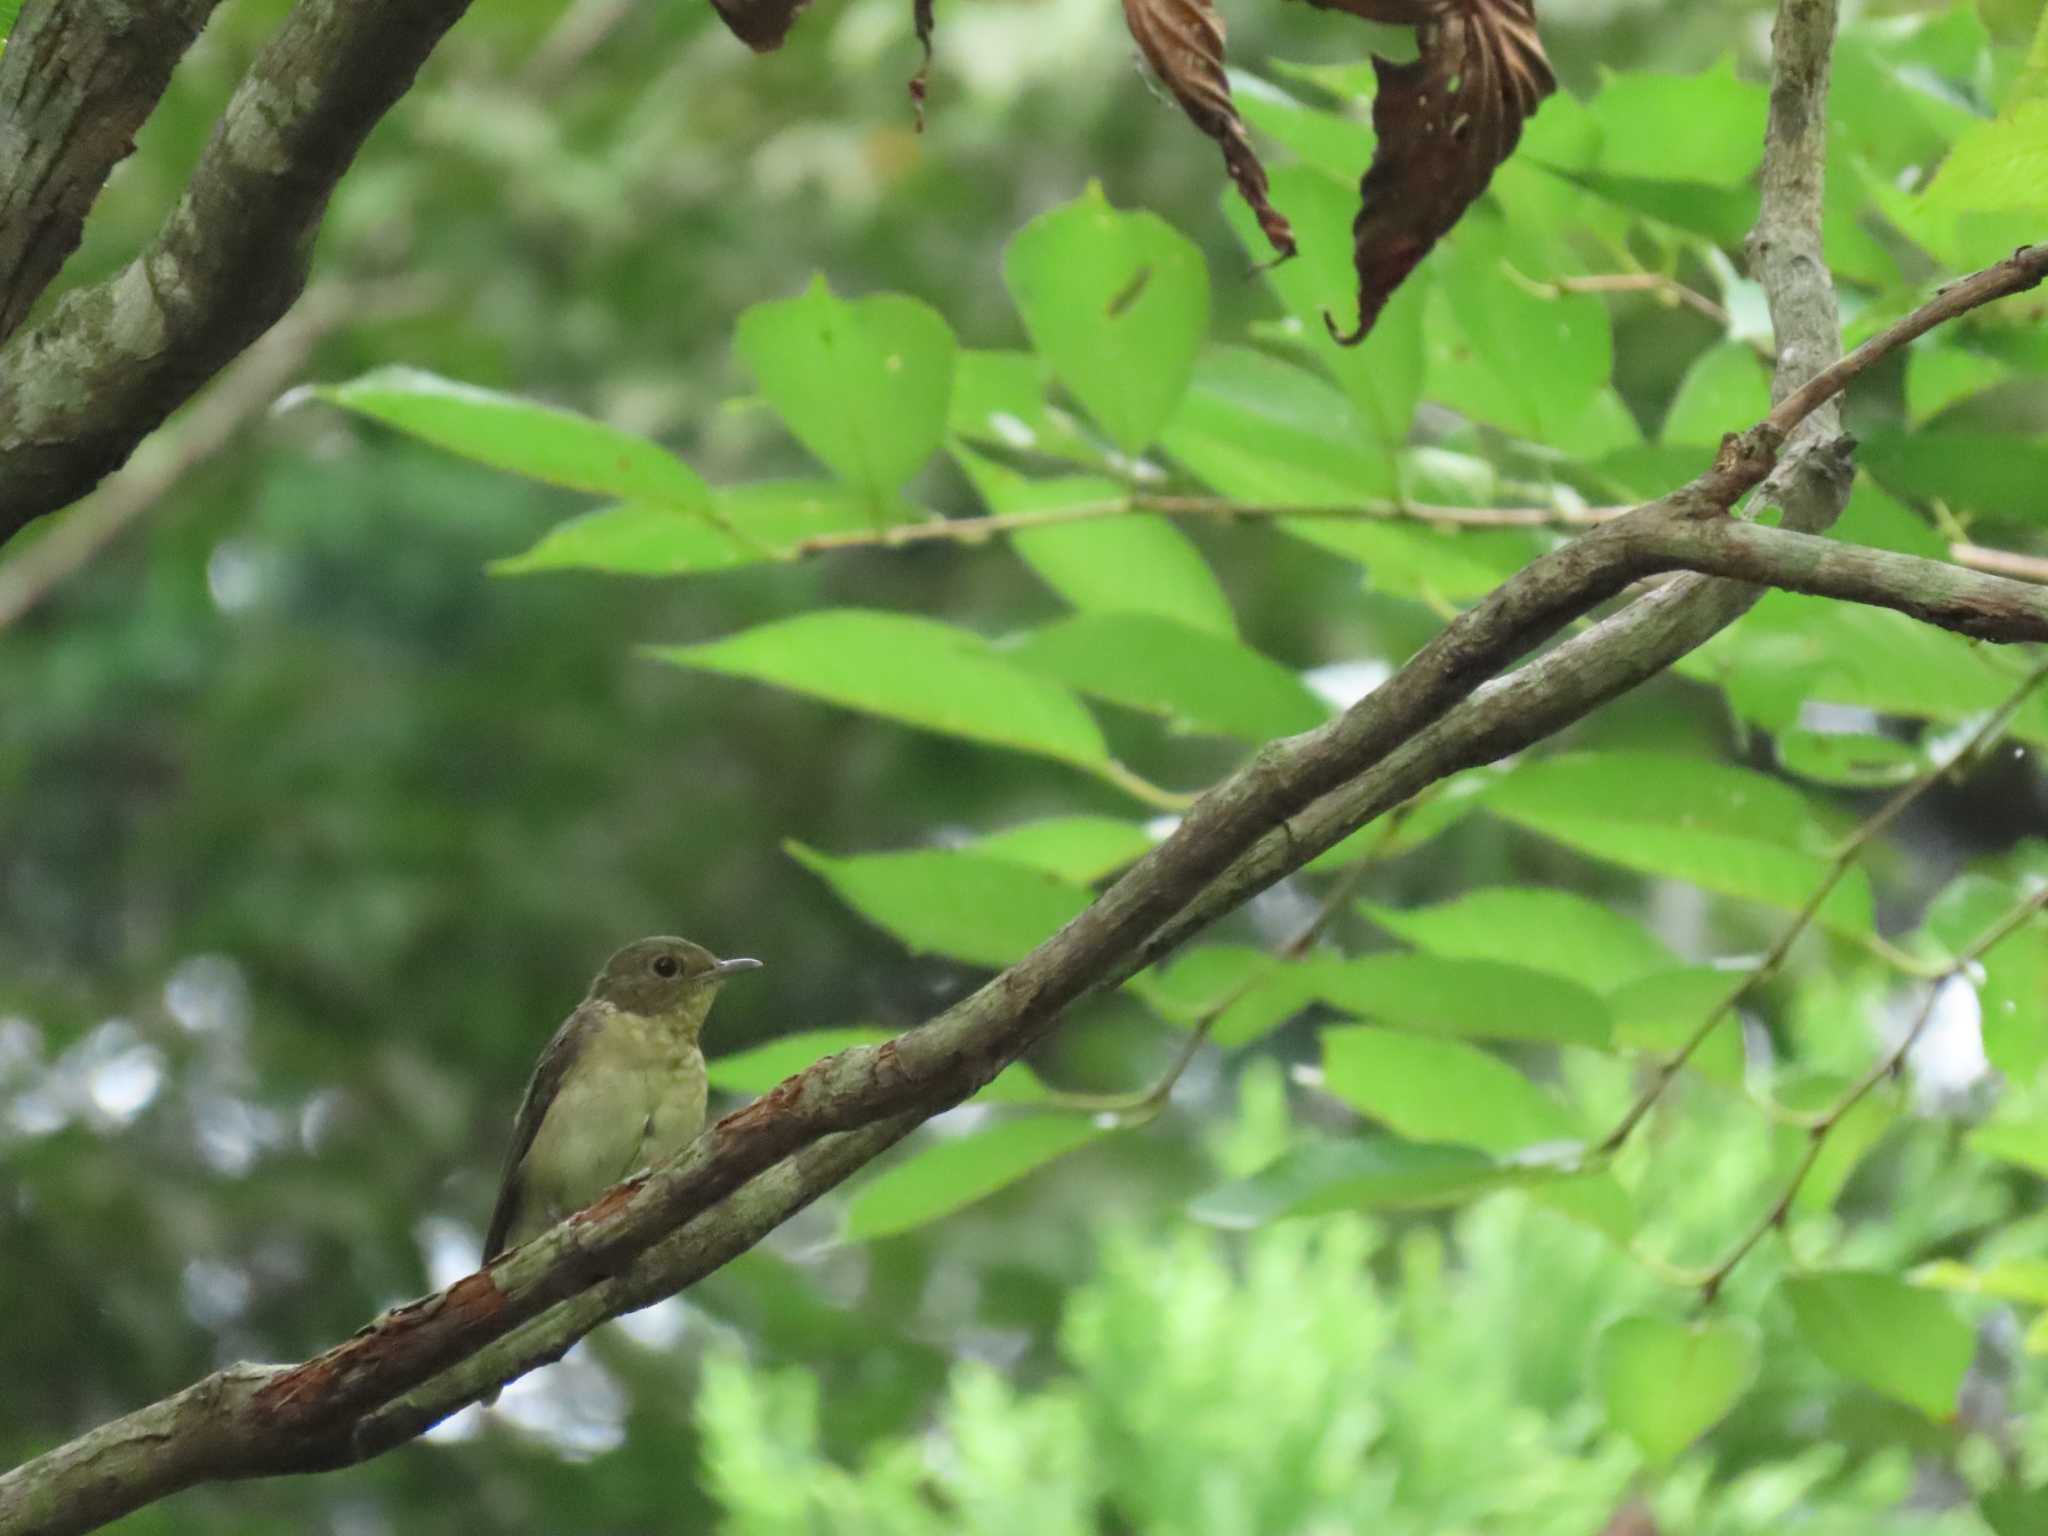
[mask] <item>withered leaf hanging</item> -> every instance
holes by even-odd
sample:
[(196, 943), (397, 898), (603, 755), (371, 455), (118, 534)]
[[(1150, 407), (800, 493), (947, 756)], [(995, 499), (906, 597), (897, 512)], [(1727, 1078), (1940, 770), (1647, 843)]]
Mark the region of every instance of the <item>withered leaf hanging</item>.
[(1192, 123), (1219, 144), (1229, 173), (1272, 247), (1283, 258), (1294, 256), (1296, 244), (1289, 223), (1269, 201), (1267, 177), (1236, 109), (1224, 69), (1225, 27), (1210, 0), (1122, 0), (1127, 27), (1151, 68), (1170, 90)]
[(913, 21), (915, 34), (922, 48), (922, 57), (919, 67), (909, 83), (908, 90), (913, 106), (917, 131), (921, 133), (925, 125), (925, 106), (928, 78), (933, 55), (932, 37), (934, 26), (934, 0), (913, 0)]
[(1342, 10), (1373, 21), (1416, 27), (1420, 54), (1412, 64), (1373, 58), (1379, 86), (1373, 116), (1379, 143), (1360, 187), (1361, 207), (1353, 225), (1354, 261), (1359, 287), (1359, 324), (1346, 334), (1330, 321), (1331, 335), (1347, 346), (1363, 340), (1392, 293), (1486, 187), (1494, 171), (1514, 151), (1525, 121), (1557, 85), (1537, 34), (1532, 0), (1311, 0), (1321, 8)]
[(774, 51), (782, 45), (797, 16), (810, 0), (712, 0), (713, 5), (730, 30), (756, 52)]

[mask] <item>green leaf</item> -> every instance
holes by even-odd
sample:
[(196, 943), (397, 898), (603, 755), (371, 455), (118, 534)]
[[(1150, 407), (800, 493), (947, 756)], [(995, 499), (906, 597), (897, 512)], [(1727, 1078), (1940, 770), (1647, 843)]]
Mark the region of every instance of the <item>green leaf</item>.
[(1967, 1143), (1981, 1154), (2012, 1164), (2048, 1178), (2048, 1113), (2028, 1096), (2008, 1096), (2001, 1103), (1993, 1119), (1969, 1134)]
[(624, 504), (590, 512), (555, 525), (525, 553), (492, 562), (489, 568), (495, 575), (519, 575), (566, 569), (587, 569), (634, 575), (663, 576), (727, 568), (756, 559), (699, 514), (666, 505)]
[(1269, 952), (1241, 946), (1207, 945), (1189, 951), (1176, 958), (1163, 972), (1156, 968), (1134, 977), (1127, 987), (1160, 1017), (1184, 1027), (1192, 1027), (1202, 1018), (1219, 1009), (1209, 1037), (1225, 1050), (1243, 1046), (1267, 1035), (1315, 1002), (1322, 962), (1315, 959), (1283, 961)]
[(1307, 868), (1319, 873), (1348, 866), (1362, 859), (1392, 857), (1424, 845), (1464, 819), (1482, 803), (1484, 793), (1499, 770), (1491, 766), (1461, 772), (1439, 782), (1419, 803), (1413, 801), (1390, 830), (1383, 820), (1366, 825), (1312, 861)]
[(947, 850), (924, 850), (837, 858), (789, 841), (785, 851), (828, 882), (841, 900), (916, 952), (929, 952), (996, 969), (1021, 957), (1087, 906), (1090, 892), (1033, 868), (980, 854)]
[(814, 612), (750, 629), (724, 639), (691, 646), (652, 648), (650, 654), (677, 665), (747, 678), (936, 732), (1045, 756), (1098, 772), (1115, 772), (1106, 744), (1092, 716), (1071, 693), (1041, 675), (1018, 666), (976, 634), (925, 618), (844, 608)]
[(1147, 971), (1125, 983), (1162, 1019), (1189, 1029), (1213, 1012), (1218, 1016), (1207, 1035), (1227, 1052), (1269, 1035), (1315, 1001), (1323, 964), (1314, 957), (1303, 961), (1284, 961), (1273, 953), (1232, 944), (1205, 944), (1180, 956), (1163, 971)]
[(1380, 927), (1418, 948), (1447, 959), (1499, 961), (1567, 978), (1604, 993), (1676, 964), (1671, 951), (1638, 924), (1598, 901), (1560, 889), (1498, 887), (1479, 890), (1440, 905), (1404, 910), (1364, 903), (1360, 909)]
[[(877, 522), (874, 503), (863, 493), (829, 482), (759, 482), (713, 490), (708, 514), (663, 505), (627, 504), (602, 509), (558, 524), (525, 553), (492, 563), (493, 574), (510, 575), (575, 568), (634, 575), (663, 576), (725, 569), (788, 556), (798, 542), (820, 535), (873, 528)], [(920, 521), (925, 515), (899, 502), (887, 522)]]
[(2019, 100), (1994, 121), (1969, 130), (1955, 145), (1924, 195), (1929, 207), (1952, 212), (1995, 210), (2037, 213), (2048, 207), (2048, 99)]
[(763, 392), (799, 441), (839, 477), (885, 502), (925, 463), (945, 435), (956, 348), (952, 332), (942, 317), (923, 302), (899, 295), (878, 295), (851, 302), (835, 297), (821, 276), (797, 299), (753, 305), (739, 317), (735, 346), (758, 378)]
[[(1793, 1205), (1798, 1212), (1824, 1212), (1832, 1207), (1863, 1158), (1876, 1147), (1899, 1117), (1897, 1094), (1880, 1091), (1867, 1094), (1834, 1124), (1799, 1185)], [(1837, 1074), (1810, 1071), (1785, 1074), (1773, 1089), (1774, 1101), (1791, 1114), (1811, 1116), (1829, 1111), (1850, 1088), (1850, 1080)], [(1777, 1162), (1787, 1176), (1811, 1152), (1811, 1134), (1802, 1127), (1784, 1123), (1775, 1128)]]
[(879, 1027), (850, 1026), (806, 1031), (779, 1037), (741, 1052), (710, 1057), (707, 1062), (707, 1078), (711, 1087), (727, 1093), (757, 1096), (824, 1058), (855, 1046), (878, 1044), (893, 1037), (893, 1032)]
[(1588, 108), (1603, 132), (1599, 168), (1613, 175), (1699, 183), (1730, 189), (1746, 184), (1760, 161), (1768, 93), (1761, 86), (1737, 78), (1732, 56), (1724, 56), (1717, 66), (1688, 77), (1635, 70), (1609, 75)]
[(2037, 491), (2048, 478), (2048, 444), (2035, 435), (1929, 430), (1875, 431), (1859, 443), (1859, 459), (1884, 487), (1903, 497), (1942, 501), (1957, 508), (1999, 520), (2039, 524), (2046, 520)]
[(1344, 396), (1309, 371), (1248, 349), (1223, 347), (1204, 353), (1186, 399), (1162, 442), (1171, 456), (1219, 495), (1255, 505), (1345, 514), (1282, 519), (1280, 527), (1290, 535), (1365, 564), (1377, 589), (1405, 595), (1472, 596), (1489, 591), (1528, 559), (1527, 541), (1518, 533), (1403, 525), (1373, 511), (1376, 503), (1390, 507), (1399, 486), (1395, 456), (1371, 449), (1371, 434)]
[(1769, 374), (1753, 349), (1739, 342), (1729, 341), (1708, 349), (1691, 363), (1667, 414), (1660, 441), (1667, 444), (1717, 445), (1725, 433), (1742, 430), (1770, 413)]
[(1602, 1332), (1596, 1351), (1595, 1376), (1611, 1423), (1632, 1438), (1654, 1465), (1671, 1460), (1726, 1415), (1756, 1379), (1762, 1358), (1756, 1327), (1745, 1320), (1683, 1323), (1651, 1315), (1619, 1318)]
[(1015, 531), (1009, 538), (1013, 548), (1067, 601), (1082, 611), (1149, 614), (1229, 639), (1236, 637), (1236, 622), (1218, 581), (1192, 540), (1164, 517), (1131, 516)]
[(1392, 494), (1396, 486), (1392, 451), (1376, 446), (1348, 400), (1323, 379), (1305, 369), (1246, 347), (1224, 346), (1203, 353), (1186, 397), (1162, 438), (1170, 454), (1222, 495), (1271, 506), (1340, 507)]
[(2001, 1260), (1980, 1271), (1952, 1260), (1939, 1260), (1919, 1266), (1907, 1276), (1909, 1284), (1925, 1288), (2013, 1301), (2034, 1307), (2048, 1306), (2048, 1259), (2036, 1257)]
[[(1015, 530), (1009, 536), (1012, 547), (1061, 597), (1082, 611), (1148, 613), (1229, 638), (1236, 637), (1235, 618), (1219, 582), (1195, 543), (1166, 517), (1131, 513)], [(977, 454), (961, 450), (958, 457), (993, 514), (1033, 514), (1129, 505), (1129, 494), (1115, 482), (1096, 477), (1026, 478)]]
[(1971, 1330), (1940, 1297), (1912, 1287), (1889, 1275), (1848, 1270), (1791, 1277), (1783, 1286), (1801, 1333), (1823, 1361), (1835, 1370), (1944, 1423), (1954, 1418), (1958, 1393), (1975, 1349)]
[(1022, 352), (962, 350), (956, 354), (953, 387), (948, 416), (949, 428), (959, 439), (1019, 451), (1028, 451), (1090, 465), (1100, 465), (1105, 456), (1101, 449), (1081, 435), (1072, 416), (1048, 405), (1045, 397), (1051, 376), (1035, 353)]
[(1344, 1141), (1311, 1141), (1295, 1146), (1262, 1171), (1211, 1190), (1191, 1203), (1188, 1213), (1197, 1220), (1225, 1228), (1248, 1229), (1287, 1218), (1353, 1210), (1420, 1209), (1459, 1204), (1491, 1190), (1536, 1181), (1539, 1172), (1505, 1166), (1473, 1148), (1402, 1141), (1386, 1136)]
[[(1796, 912), (1829, 874), (1834, 833), (1816, 810), (1793, 788), (1750, 770), (1699, 759), (1639, 752), (1576, 753), (1525, 763), (1495, 784), (1488, 796), (1488, 808), (1511, 821), (1592, 855), (1658, 877), (1686, 879), (1705, 888)], [(1861, 871), (1851, 871), (1822, 904), (1819, 921), (1843, 933), (1867, 934), (1874, 923), (1869, 885)]]
[[(741, 1052), (711, 1058), (707, 1063), (707, 1079), (712, 1088), (737, 1095), (758, 1096), (824, 1058), (858, 1045), (877, 1045), (893, 1038), (896, 1032), (875, 1026), (847, 1026), (802, 1032), (783, 1036)], [(1043, 1102), (1048, 1092), (1028, 1066), (1014, 1062), (972, 1098), (974, 1102), (1026, 1104)]]
[(2004, 361), (1929, 337), (1908, 351), (1905, 389), (1910, 420), (1916, 427), (1960, 401), (1996, 385), (2011, 376), (2011, 369)]
[(997, 1191), (1106, 1133), (1082, 1116), (1050, 1115), (1002, 1121), (986, 1130), (928, 1145), (889, 1167), (857, 1190), (849, 1204), (842, 1236), (848, 1242), (868, 1241), (904, 1232), (950, 1214)]
[(1504, 221), (1481, 203), (1469, 210), (1436, 259), (1440, 285), (1426, 312), (1424, 327), (1429, 353), (1429, 393), (1460, 411), (1540, 442), (1557, 437), (1580, 418), (1609, 381), (1612, 367), (1611, 325), (1605, 304), (1593, 294), (1544, 294), (1517, 280), (1519, 251)]
[(1574, 1116), (1551, 1095), (1499, 1057), (1457, 1040), (1434, 1039), (1386, 1029), (1354, 1026), (1323, 1030), (1324, 1088), (1366, 1114), (1411, 1140), (1459, 1143), (1501, 1155), (1534, 1146), (1576, 1141), (1584, 1132)]
[(1579, 983), (1519, 966), (1486, 960), (1457, 960), (1422, 954), (1377, 954), (1321, 967), (1317, 979), (1322, 998), (1341, 1010), (1431, 1034), (1483, 1039), (1530, 1040), (1608, 1048), (1612, 1039), (1612, 1021), (1601, 997)]
[[(1617, 1047), (1662, 1058), (1673, 1055), (1715, 1010), (1740, 980), (1739, 973), (1707, 967), (1687, 967), (1658, 972), (1621, 987), (1606, 998), (1614, 1019)], [(1731, 1014), (1722, 1018), (1689, 1060), (1689, 1067), (1725, 1087), (1742, 1088), (1746, 1066), (1741, 1022)]]
[(710, 492), (696, 473), (658, 444), (592, 419), (400, 365), (376, 370), (341, 385), (315, 387), (310, 394), (474, 461), (550, 484), (636, 502), (700, 512), (710, 509)]
[(2038, 1536), (2041, 1531), (2048, 1530), (2048, 1486), (2029, 1488), (2017, 1483), (2010, 1483), (1980, 1495), (1977, 1504), (1978, 1511), (1995, 1536)]
[(1041, 819), (981, 837), (973, 846), (980, 853), (1041, 870), (1078, 885), (1090, 884), (1136, 861), (1151, 849), (1155, 840), (1142, 825), (1109, 817), (1081, 815)]
[[(1771, 731), (1793, 727), (1805, 702), (1818, 701), (1855, 705), (1885, 713), (1954, 721), (1996, 708), (2013, 693), (2014, 674), (1987, 658), (1984, 647), (1893, 612), (1784, 593), (1768, 593), (1740, 623), (1711, 642), (1681, 669), (1721, 685), (1740, 714)], [(2014, 719), (2014, 733), (2034, 742), (2048, 742), (2048, 698), (2037, 693)]]
[(1243, 644), (1151, 614), (1084, 613), (1030, 633), (1005, 654), (1021, 665), (1095, 697), (1172, 720), (1181, 729), (1231, 735), (1257, 742), (1314, 728), (1327, 720), (1328, 709), (1297, 675)]
[(1773, 743), (1778, 762), (1787, 772), (1816, 783), (1845, 788), (1868, 789), (1904, 785), (1920, 775), (1928, 765), (1926, 756), (1915, 744), (1865, 732), (1824, 732), (1795, 728), (1780, 732)]
[[(1285, 146), (1308, 164), (1301, 167), (1285, 167), (1274, 176), (1274, 203), (1290, 219), (1304, 255), (1316, 248), (1317, 241), (1295, 219), (1288, 201), (1277, 194), (1279, 181), (1291, 172), (1305, 177), (1312, 166), (1317, 180), (1330, 185), (1332, 180), (1355, 183), (1360, 170), (1372, 160), (1377, 137), (1368, 124), (1305, 104), (1272, 82), (1238, 71), (1231, 71), (1230, 82), (1239, 111), (1251, 126)], [(1257, 220), (1234, 192), (1221, 199), (1226, 211), (1239, 207), (1255, 232)], [(1247, 246), (1255, 261), (1270, 262), (1271, 248), (1262, 241)], [(1349, 253), (1348, 226), (1338, 250)], [(1282, 268), (1295, 264), (1291, 261), (1278, 264)]]
[(1125, 453), (1135, 455), (1148, 446), (1169, 419), (1184, 392), (1209, 321), (1209, 280), (1199, 250), (1153, 213), (1116, 211), (1092, 182), (1082, 198), (1035, 218), (1011, 242), (1004, 259), (1004, 278), (1034, 345), (1062, 383)]
[(1340, 384), (1370, 440), (1382, 455), (1390, 455), (1405, 443), (1422, 390), (1425, 361), (1421, 323), (1428, 284), (1426, 268), (1398, 288), (1362, 345), (1343, 348), (1331, 338), (1323, 316), (1350, 316), (1357, 303), (1350, 228), (1356, 205), (1355, 169), (1370, 162), (1370, 151), (1354, 162), (1342, 185), (1307, 167), (1282, 167), (1271, 176), (1271, 199), (1294, 227), (1301, 250), (1294, 260), (1273, 264), (1253, 212), (1237, 196), (1224, 197), (1225, 218), (1297, 323), (1299, 344)]

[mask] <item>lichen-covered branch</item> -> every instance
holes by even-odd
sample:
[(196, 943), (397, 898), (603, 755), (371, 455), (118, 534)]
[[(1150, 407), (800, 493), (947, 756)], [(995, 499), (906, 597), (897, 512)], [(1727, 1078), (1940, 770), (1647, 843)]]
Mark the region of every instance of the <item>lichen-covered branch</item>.
[(148, 250), (105, 282), (65, 294), (50, 314), (0, 345), (0, 543), (28, 522), (84, 495), (172, 411), (282, 315), (303, 289), (315, 234), (331, 191), (385, 111), (404, 93), (433, 46), (466, 9), (469, 0), (299, 0), (240, 82), (181, 198)]
[(176, 64), (198, 35), (217, 0), (28, 0), (0, 54), (0, 342), (13, 334), (80, 240), (85, 217), (114, 166), (134, 149), (134, 136), (166, 89)]

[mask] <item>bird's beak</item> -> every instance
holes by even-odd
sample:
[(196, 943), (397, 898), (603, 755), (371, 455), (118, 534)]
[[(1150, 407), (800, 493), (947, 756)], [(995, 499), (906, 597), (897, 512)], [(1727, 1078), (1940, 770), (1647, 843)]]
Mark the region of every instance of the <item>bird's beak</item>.
[(733, 958), (719, 961), (714, 967), (712, 973), (713, 977), (721, 981), (745, 972), (762, 969), (762, 962), (752, 958)]

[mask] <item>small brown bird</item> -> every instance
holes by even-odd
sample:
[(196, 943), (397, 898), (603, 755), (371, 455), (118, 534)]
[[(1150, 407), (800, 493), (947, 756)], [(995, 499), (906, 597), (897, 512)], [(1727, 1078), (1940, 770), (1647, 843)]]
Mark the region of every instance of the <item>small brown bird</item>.
[(736, 974), (760, 968), (760, 961), (744, 958), (721, 960), (690, 940), (664, 936), (638, 940), (615, 953), (541, 1055), (517, 1115), (500, 1192), (482, 1248), (485, 1263), (554, 1225), (634, 1173), (679, 1152), (701, 1133), (705, 1120), (708, 1083), (698, 1039), (709, 1009), (722, 984)]

